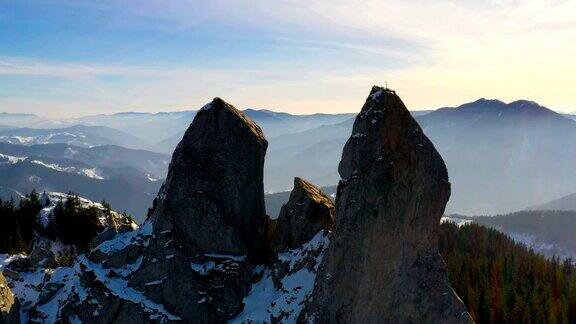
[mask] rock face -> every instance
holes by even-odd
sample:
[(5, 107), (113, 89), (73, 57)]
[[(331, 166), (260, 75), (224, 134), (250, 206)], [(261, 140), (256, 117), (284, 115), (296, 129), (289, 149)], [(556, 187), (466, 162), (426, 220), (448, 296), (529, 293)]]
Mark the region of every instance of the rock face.
[(174, 314), (186, 322), (224, 322), (232, 318), (242, 310), (242, 301), (251, 286), (253, 261), (262, 259), (267, 253), (265, 234), (267, 219), (265, 213), (263, 181), (263, 167), (267, 143), (260, 128), (231, 105), (216, 97), (212, 102), (199, 111), (174, 153), (166, 181), (157, 198), (150, 217), (153, 229), (141, 266), (129, 278), (129, 285), (144, 293), (148, 299), (165, 307), (169, 313)]
[(219, 98), (215, 99), (199, 111), (192, 125), (187, 131), (174, 153), (165, 184), (162, 190), (158, 205), (152, 213), (155, 234), (171, 229), (178, 242), (188, 248), (205, 252), (244, 255), (261, 250), (264, 246), (264, 233), (266, 221), (263, 188), (263, 167), (267, 144), (261, 129), (253, 122), (232, 106)]
[(20, 319), (19, 312), (18, 302), (14, 296), (1, 272), (0, 274), (0, 324), (13, 324), (20, 323)]
[(335, 208), (333, 202), (318, 188), (309, 182), (297, 176), (294, 180), (294, 187), (286, 204), (282, 206), (277, 222), (275, 244), (278, 250), (282, 251), (299, 247), (308, 242), (321, 230), (331, 230), (334, 223), (334, 214)]
[[(90, 323), (177, 322), (194, 323), (222, 323), (234, 318), (244, 309), (243, 299), (249, 293), (253, 278), (255, 264), (269, 255), (265, 234), (268, 220), (265, 214), (263, 182), (263, 166), (267, 143), (259, 127), (228, 103), (216, 98), (198, 113), (174, 153), (166, 181), (155, 200), (147, 221), (138, 231), (124, 233), (111, 240), (103, 242), (85, 257), (77, 260), (72, 270), (77, 281), (64, 280), (62, 288), (46, 305), (52, 305), (59, 296), (69, 295), (60, 310), (58, 318), (64, 321), (75, 319)], [(38, 313), (48, 306), (40, 305)]]
[(341, 178), (337, 194), (336, 226), (317, 278), (311, 303), (301, 317), (302, 321), (326, 323), (394, 323), (446, 323), (469, 322), (470, 318), (463, 304), (450, 287), (445, 267), (437, 248), (439, 222), (450, 195), (450, 185), (446, 168), (442, 159), (397, 95), (390, 90), (375, 86), (355, 121), (352, 135), (345, 145), (339, 167)]

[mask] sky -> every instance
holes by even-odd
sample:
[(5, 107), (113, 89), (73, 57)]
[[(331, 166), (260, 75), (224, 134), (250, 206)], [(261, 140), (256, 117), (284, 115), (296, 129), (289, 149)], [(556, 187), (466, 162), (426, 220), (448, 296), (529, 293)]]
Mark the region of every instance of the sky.
[(198, 108), (218, 96), (241, 108), (262, 108), (299, 114), (322, 112), (355, 112), (359, 110), (373, 84), (384, 85), (396, 90), (408, 107), (415, 110), (457, 105), (483, 97), (504, 100), (529, 99), (558, 111), (576, 112), (576, 1), (545, 0), (478, 0), (447, 1), (401, 0), (324, 1), (308, 0), (277, 1), (227, 0), (194, 1), (190, 0), (102, 0), (96, 1), (68, 0), (0, 0), (0, 111), (33, 113), (50, 117), (65, 117), (125, 111), (173, 111)]

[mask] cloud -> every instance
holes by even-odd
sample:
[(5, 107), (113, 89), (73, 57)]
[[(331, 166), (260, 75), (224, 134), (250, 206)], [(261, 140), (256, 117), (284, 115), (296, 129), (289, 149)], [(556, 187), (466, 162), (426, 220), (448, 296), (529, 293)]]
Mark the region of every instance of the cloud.
[[(198, 107), (215, 96), (224, 96), (240, 107), (260, 107), (299, 113), (323, 111), (354, 111), (358, 109), (371, 85), (387, 82), (397, 89), (410, 108), (429, 108), (457, 104), (480, 97), (490, 97), (508, 100), (523, 98), (534, 100), (552, 108), (573, 111), (576, 106), (576, 93), (571, 89), (576, 79), (576, 1), (518, 0), (425, 1), (377, 0), (354, 1), (346, 0), (323, 1), (315, 0), (259, 1), (254, 0), (172, 1), (152, 0), (148, 1), (116, 0), (80, 3), (64, 1), (60, 4), (99, 13), (99, 19), (104, 16), (110, 36), (136, 30), (146, 36), (150, 31), (168, 47), (178, 41), (188, 45), (177, 50), (195, 57), (190, 59), (184, 55), (175, 59), (159, 56), (144, 62), (131, 62), (129, 54), (121, 64), (106, 64), (77, 60), (48, 60), (39, 58), (13, 57), (0, 58), (0, 76), (35, 79), (48, 77), (58, 81), (46, 81), (42, 86), (49, 93), (44, 100), (38, 95), (34, 105), (26, 97), (0, 93), (0, 104), (8, 109), (47, 106), (53, 114), (79, 113), (74, 106), (90, 112), (110, 112), (122, 110), (171, 110)], [(192, 37), (201, 33), (203, 38)]]

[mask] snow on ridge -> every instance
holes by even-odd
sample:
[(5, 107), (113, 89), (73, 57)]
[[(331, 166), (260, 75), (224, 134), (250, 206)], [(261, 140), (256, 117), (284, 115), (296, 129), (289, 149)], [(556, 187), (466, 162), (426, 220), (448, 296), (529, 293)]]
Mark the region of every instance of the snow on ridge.
[(114, 237), (113, 239), (103, 242), (94, 249), (103, 253), (108, 254), (121, 250), (125, 248), (139, 239), (142, 239), (145, 247), (147, 244), (147, 240), (152, 234), (152, 222), (148, 219), (142, 226), (137, 229), (133, 231), (122, 233)]
[(442, 216), (440, 223), (451, 222), (458, 226), (459, 227), (472, 223), (472, 221), (467, 219), (458, 218), (456, 217), (444, 216), (443, 218)]
[(6, 162), (0, 162), (0, 163), (15, 164), (22, 161), (26, 159), (26, 157), (18, 157), (9, 155), (1, 154), (0, 152), (0, 159), (6, 160)]
[[(96, 280), (100, 282), (115, 295), (121, 299), (130, 301), (143, 307), (146, 312), (153, 316), (159, 315), (171, 321), (180, 321), (181, 318), (172, 314), (165, 309), (164, 305), (155, 302), (149, 299), (141, 292), (129, 286), (126, 280), (119, 278), (112, 278), (107, 275), (110, 269), (104, 269), (98, 264), (93, 263), (83, 256), (79, 258), (78, 264), (84, 265), (88, 271), (94, 273)], [(131, 271), (136, 271), (139, 266), (139, 262), (137, 266), (133, 267)], [(125, 273), (125, 275), (129, 275), (129, 273)]]
[[(97, 280), (103, 283), (112, 293), (120, 298), (139, 304), (153, 317), (163, 321), (180, 319), (166, 311), (163, 306), (146, 299), (142, 293), (129, 287), (126, 278), (141, 266), (143, 255), (133, 263), (124, 265), (120, 268), (112, 269), (122, 277), (114, 278), (109, 278), (108, 274), (111, 269), (103, 269), (101, 265), (91, 263), (84, 254), (77, 256), (71, 266), (60, 266), (52, 269), (41, 262), (35, 267), (28, 270), (11, 270), (16, 277), (5, 277), (12, 286), (12, 290), (22, 306), (21, 313), (23, 323), (29, 322), (30, 310), (34, 306), (36, 311), (35, 320), (41, 318), (42, 322), (53, 323), (60, 319), (61, 310), (65, 303), (70, 301), (71, 295), (78, 295), (77, 303), (82, 303), (86, 301), (89, 295), (82, 283), (82, 278), (86, 271), (93, 272)], [(44, 226), (48, 226), (53, 214), (54, 209), (59, 202), (68, 199), (68, 194), (54, 192), (41, 194), (40, 200), (44, 207), (39, 214), (39, 222)], [(76, 254), (75, 247), (39, 236), (34, 239), (34, 246), (51, 252), (57, 257), (62, 254)], [(151, 226), (145, 224), (140, 229), (133, 223), (135, 230), (118, 235), (111, 240), (101, 243), (98, 248), (114, 242), (125, 241), (126, 245), (132, 242), (130, 238), (138, 234), (151, 234)], [(23, 254), (17, 255), (0, 255), (0, 271), (5, 266), (21, 258), (28, 258)], [(79, 197), (81, 208), (95, 207), (101, 209), (105, 208), (101, 204)], [(54, 295), (41, 304), (38, 304), (42, 294), (51, 289), (55, 289)], [(92, 301), (97, 304), (96, 299)]]
[(68, 167), (64, 167), (57, 164), (51, 163), (46, 163), (40, 160), (32, 160), (31, 163), (39, 165), (56, 171), (68, 173), (73, 173), (85, 176), (91, 178), (99, 180), (105, 179), (99, 174), (99, 170), (96, 168), (84, 169), (80, 169), (76, 167), (72, 166)]
[(148, 180), (152, 182), (155, 182), (159, 180), (158, 178), (154, 178), (152, 175), (148, 174), (146, 174)]

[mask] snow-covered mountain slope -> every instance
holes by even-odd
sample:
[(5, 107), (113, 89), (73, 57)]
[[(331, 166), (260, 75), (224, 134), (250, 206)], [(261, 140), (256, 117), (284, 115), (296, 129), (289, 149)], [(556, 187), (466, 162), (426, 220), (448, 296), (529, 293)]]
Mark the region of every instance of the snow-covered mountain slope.
[[(112, 239), (101, 243), (87, 255), (79, 255), (71, 264), (52, 268), (40, 266), (30, 271), (15, 271), (13, 265), (26, 256), (0, 256), (0, 265), (22, 306), (21, 317), (26, 321), (49, 323), (77, 320), (75, 309), (88, 306), (93, 316), (112, 316), (101, 312), (103, 300), (129, 304), (143, 312), (137, 317), (149, 321), (165, 322), (178, 321), (178, 317), (168, 312), (164, 306), (151, 300), (141, 291), (131, 286), (129, 282), (132, 275), (139, 269), (143, 258), (133, 253), (147, 246), (152, 235), (152, 224), (148, 221), (141, 228), (118, 235)], [(266, 323), (278, 321), (285, 323), (294, 323), (312, 292), (318, 268), (329, 242), (328, 233), (321, 231), (308, 243), (299, 248), (279, 254), (272, 266), (260, 266), (254, 269), (254, 278), (258, 278), (244, 300), (245, 305), (244, 310), (230, 323)], [(208, 278), (219, 272), (226, 272), (235, 267), (234, 263), (242, 263), (243, 259), (231, 258), (225, 255), (205, 255), (212, 260), (201, 264), (190, 264), (193, 270)], [(161, 285), (162, 281), (145, 283), (145, 286)], [(52, 249), (60, 248), (53, 245)]]
[(46, 159), (36, 158), (31, 158), (29, 161), (30, 163), (37, 164), (56, 171), (76, 174), (99, 180), (104, 180), (102, 172), (99, 168), (87, 166), (83, 167), (72, 165), (66, 165), (60, 164), (55, 161), (46, 161)]
[(105, 145), (118, 145), (133, 148), (141, 148), (145, 146), (143, 142), (135, 136), (115, 129), (103, 126), (92, 126), (77, 125), (65, 128), (42, 129), (28, 128), (19, 128), (0, 130), (0, 142), (4, 142), (12, 144), (27, 145), (62, 143), (84, 147), (91, 147)]
[(161, 154), (143, 150), (137, 150), (111, 145), (88, 148), (65, 144), (49, 144), (25, 146), (6, 143), (0, 143), (0, 163), (14, 163), (29, 157), (35, 157), (43, 159), (69, 160), (80, 162), (94, 167), (105, 168), (120, 168), (131, 167), (154, 178), (164, 178), (167, 172), (167, 168), (170, 161), (170, 156), (166, 154)]
[[(79, 277), (74, 271), (86, 271), (78, 268), (83, 260), (81, 247), (69, 243), (65, 243), (57, 236), (47, 235), (50, 229), (56, 226), (55, 211), (61, 203), (65, 205), (70, 196), (66, 194), (50, 192), (43, 194), (40, 198), (43, 207), (36, 219), (39, 230), (35, 231), (30, 254), (6, 255), (0, 255), (0, 269), (6, 278), (10, 287), (20, 302), (22, 323), (32, 322), (45, 323), (55, 323), (58, 308), (62, 306), (59, 302), (80, 288)], [(80, 197), (75, 198), (79, 208), (96, 210), (98, 214), (98, 227), (101, 231), (92, 240), (94, 244), (116, 236), (119, 233), (133, 233), (138, 227), (131, 219), (114, 211), (110, 210), (105, 206)], [(79, 228), (75, 230), (83, 230)]]
[(244, 299), (245, 309), (230, 323), (271, 323), (275, 322), (290, 323), (295, 323), (305, 304), (309, 299), (312, 293), (317, 273), (325, 251), (329, 243), (329, 234), (321, 230), (312, 240), (301, 247), (278, 254), (277, 259), (272, 267), (259, 267), (254, 270), (255, 277), (262, 278), (253, 284), (250, 293)]
[[(65, 158), (53, 158), (45, 156), (18, 156), (3, 154), (0, 157), (0, 187), (7, 189), (2, 191), (2, 197), (6, 199), (19, 197), (16, 193), (27, 193), (34, 189), (38, 191), (72, 191), (91, 199), (98, 201), (107, 200), (121, 210), (126, 210), (140, 221), (144, 219), (148, 206), (151, 202), (162, 182), (156, 175), (145, 173), (129, 166), (115, 167), (101, 166)], [(26, 152), (12, 152), (17, 154)]]

